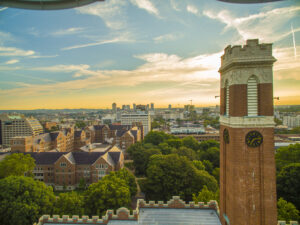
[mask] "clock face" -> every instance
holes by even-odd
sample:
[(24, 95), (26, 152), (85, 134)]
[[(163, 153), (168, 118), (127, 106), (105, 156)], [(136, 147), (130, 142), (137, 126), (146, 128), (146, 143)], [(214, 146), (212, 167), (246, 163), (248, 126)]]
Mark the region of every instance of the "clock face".
[(254, 147), (252, 148), (259, 147), (263, 142), (263, 136), (257, 131), (250, 131), (246, 136), (245, 140), (247, 145), (250, 147)]
[(223, 134), (223, 138), (225, 143), (228, 144), (229, 144), (229, 139), (230, 141), (229, 137), (229, 133), (227, 129), (224, 129)]

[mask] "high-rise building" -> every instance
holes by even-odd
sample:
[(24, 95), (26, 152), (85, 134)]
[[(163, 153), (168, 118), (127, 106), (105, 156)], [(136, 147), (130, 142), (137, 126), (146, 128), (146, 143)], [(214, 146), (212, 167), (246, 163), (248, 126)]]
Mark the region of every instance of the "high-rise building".
[(168, 107), (169, 110), (173, 109), (172, 108), (171, 104), (169, 104)]
[(143, 134), (146, 135), (151, 129), (151, 123), (150, 114), (146, 112), (142, 112), (138, 113), (134, 113), (122, 114), (121, 117), (121, 124), (124, 125), (131, 125), (136, 122), (141, 122), (143, 126)]
[(151, 110), (154, 111), (154, 103), (149, 104), (151, 105)]
[(18, 136), (36, 136), (43, 133), (43, 128), (37, 119), (33, 118), (34, 117), (26, 118), (25, 116), (21, 115), (10, 115), (2, 114), (4, 115), (0, 115), (1, 131), (2, 145), (6, 147), (10, 147), (10, 142), (11, 138)]
[(260, 44), (257, 39), (254, 40), (247, 40), (247, 44), (243, 46), (230, 46), (226, 47), (222, 59), (221, 66), (219, 71), (221, 75), (220, 116), (220, 217), (223, 225), (227, 224), (234, 225), (273, 225), (277, 224), (276, 186), (275, 171), (274, 140), (273, 93), (273, 64), (276, 60), (272, 55), (272, 44)]
[(136, 105), (137, 104), (133, 103), (133, 111), (136, 111)]
[(115, 113), (117, 110), (117, 104), (116, 103), (112, 103), (112, 111)]
[(126, 105), (122, 105), (122, 110), (125, 110), (126, 109)]

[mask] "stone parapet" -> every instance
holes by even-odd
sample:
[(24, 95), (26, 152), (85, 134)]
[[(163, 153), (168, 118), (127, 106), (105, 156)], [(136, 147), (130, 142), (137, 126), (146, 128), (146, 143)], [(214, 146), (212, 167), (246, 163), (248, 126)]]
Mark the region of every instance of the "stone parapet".
[(239, 45), (233, 46), (229, 45), (225, 48), (224, 53), (224, 54), (221, 58), (221, 66), (220, 71), (222, 71), (226, 70), (229, 65), (236, 64), (245, 64), (254, 63), (256, 64), (261, 63), (265, 64), (266, 63), (273, 63), (277, 60), (272, 56), (272, 44), (259, 44), (259, 43), (258, 39), (250, 39), (249, 41), (248, 39), (246, 45), (243, 46)]
[(163, 201), (158, 201), (156, 204), (155, 201), (149, 201), (148, 204), (145, 200), (141, 199), (138, 200), (138, 208), (175, 208), (194, 209), (214, 209), (219, 215), (219, 210), (218, 203), (214, 200), (209, 201), (206, 205), (204, 202), (198, 202), (196, 205), (196, 203), (192, 201), (186, 204), (183, 200), (181, 200), (179, 196), (173, 196), (173, 198), (165, 204)]

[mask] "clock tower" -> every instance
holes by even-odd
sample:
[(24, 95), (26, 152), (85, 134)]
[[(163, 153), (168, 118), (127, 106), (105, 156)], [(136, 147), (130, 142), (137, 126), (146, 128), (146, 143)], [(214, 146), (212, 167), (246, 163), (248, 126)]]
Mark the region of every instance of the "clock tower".
[(221, 59), (221, 66), (219, 70), (221, 75), (220, 114), (220, 216), (223, 225), (277, 225), (277, 210), (274, 143), (273, 93), (273, 64), (276, 60), (272, 55), (272, 44), (259, 44), (258, 39), (248, 40), (245, 46), (227, 46)]

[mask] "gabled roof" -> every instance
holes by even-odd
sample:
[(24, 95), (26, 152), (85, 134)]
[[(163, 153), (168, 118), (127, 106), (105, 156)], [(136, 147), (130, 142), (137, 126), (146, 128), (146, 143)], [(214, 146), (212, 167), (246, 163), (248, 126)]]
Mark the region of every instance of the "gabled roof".
[(95, 130), (101, 130), (102, 128), (106, 126), (107, 125), (95, 125), (93, 126)]
[(121, 152), (108, 152), (109, 156), (110, 156), (114, 163), (115, 164), (119, 164), (117, 163), (121, 160), (120, 159)]
[(117, 138), (118, 137), (122, 137), (127, 131), (128, 133), (128, 130), (117, 130), (116, 133)]
[(76, 137), (80, 137), (82, 133), (83, 130), (76, 130), (74, 133), (75, 138)]
[(115, 125), (109, 124), (111, 125), (108, 125), (111, 130), (120, 130), (125, 129), (123, 130), (128, 130), (133, 126), (129, 125)]
[(136, 141), (137, 139), (137, 130), (130, 130), (130, 132), (133, 136)]
[(57, 136), (58, 138), (59, 132), (51, 132), (50, 135), (52, 141), (56, 140)]

